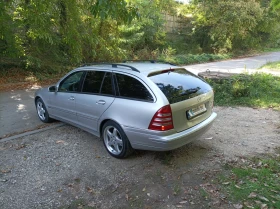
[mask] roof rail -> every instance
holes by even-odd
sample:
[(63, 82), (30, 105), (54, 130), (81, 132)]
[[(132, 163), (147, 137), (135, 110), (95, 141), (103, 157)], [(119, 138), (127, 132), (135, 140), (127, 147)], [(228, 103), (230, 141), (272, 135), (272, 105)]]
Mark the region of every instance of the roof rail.
[(139, 73), (141, 72), (137, 69), (131, 66), (123, 64), (114, 63), (113, 62), (112, 67), (117, 68), (118, 66), (127, 67), (131, 69), (132, 71), (139, 72)]
[(112, 67), (117, 68), (119, 66), (130, 68), (132, 70), (140, 73), (141, 72), (137, 69), (133, 67), (128, 65), (115, 63), (101, 62), (95, 62), (91, 63), (85, 63), (79, 67), (84, 67), (88, 66), (97, 65), (103, 64), (104, 65), (112, 65)]
[(156, 60), (123, 60), (123, 63), (134, 62), (143, 62), (158, 63), (169, 64), (174, 66), (178, 66), (177, 65), (173, 63), (167, 62)]

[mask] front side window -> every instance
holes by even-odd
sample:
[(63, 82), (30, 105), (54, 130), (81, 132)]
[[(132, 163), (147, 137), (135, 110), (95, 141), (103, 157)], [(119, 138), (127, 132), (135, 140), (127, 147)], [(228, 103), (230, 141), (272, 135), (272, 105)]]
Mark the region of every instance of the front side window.
[(153, 101), (153, 97), (152, 96), (145, 86), (138, 80), (130, 76), (121, 74), (116, 74), (118, 89), (119, 96), (127, 98), (136, 99), (138, 100)]
[(103, 81), (104, 76), (106, 72), (100, 71), (88, 71), (84, 81), (82, 92), (84, 93), (88, 93), (99, 94), (100, 92), (101, 85)]
[(76, 72), (70, 75), (61, 82), (59, 86), (58, 91), (63, 92), (76, 92), (80, 91), (81, 78), (82, 78), (83, 73), (81, 70), (80, 72)]

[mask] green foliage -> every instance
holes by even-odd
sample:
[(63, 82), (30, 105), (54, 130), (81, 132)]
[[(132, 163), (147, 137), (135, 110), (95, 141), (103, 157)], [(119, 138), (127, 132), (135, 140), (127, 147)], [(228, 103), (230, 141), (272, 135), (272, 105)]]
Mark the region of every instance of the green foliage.
[[(10, 0), (0, 2), (0, 55), (1, 69), (10, 66), (23, 66), (27, 69), (41, 70), (45, 69), (58, 70), (65, 66), (75, 66), (83, 62), (104, 61), (118, 61), (124, 59), (161, 59), (180, 64), (199, 63), (227, 58), (231, 55), (226, 56), (222, 54), (254, 49), (265, 43), (270, 47), (280, 47), (279, 20), (280, 13), (275, 10), (278, 0), (273, 0), (271, 5), (267, 0), (238, 0), (232, 1), (220, 0), (195, 0), (186, 5), (179, 4), (172, 0), (94, 0), (86, 1), (64, 0), (51, 0), (47, 1), (35, 0)], [(176, 16), (180, 14), (182, 27), (170, 33), (166, 32), (165, 14)]]
[(280, 181), (278, 177), (280, 170), (280, 157), (270, 157), (265, 159), (259, 159), (255, 158), (246, 162), (241, 165), (235, 165), (231, 167), (231, 172), (232, 172), (230, 176), (225, 176), (222, 183), (227, 182), (225, 189), (230, 193), (230, 199), (244, 203), (248, 207), (260, 208), (260, 204), (266, 204), (265, 206), (268, 208), (280, 208)]
[(95, 18), (100, 17), (102, 21), (103, 20), (111, 19), (115, 20), (119, 22), (130, 23), (133, 19), (133, 18), (138, 16), (139, 15), (136, 8), (132, 6), (127, 4), (125, 0), (96, 0), (96, 2), (91, 6), (90, 7), (91, 12)]
[(271, 0), (271, 4), (274, 10), (280, 10), (280, 0)]
[(0, 54), (0, 58), (4, 56), (8, 58), (14, 58), (19, 57), (20, 51), (20, 50), (17, 46), (17, 45), (19, 41), (17, 37), (14, 32), (15, 28), (19, 26), (13, 22), (13, 19), (8, 12), (8, 8), (12, 7), (12, 3), (10, 1), (4, 2), (6, 1), (1, 1), (0, 4)]
[(168, 11), (172, 12), (172, 7), (175, 1), (169, 0), (165, 0), (161, 1), (157, 0), (156, 1), (144, 0), (131, 0), (130, 2), (133, 6), (138, 8), (138, 11), (140, 15), (140, 19), (135, 19), (128, 25), (122, 25), (120, 28), (121, 37), (120, 41), (121, 47), (126, 49), (129, 54), (136, 55), (136, 57), (139, 57), (139, 53), (144, 50), (152, 51), (158, 49), (162, 49), (166, 44), (165, 33), (164, 26), (163, 13)]
[(266, 108), (270, 107), (276, 109), (280, 109), (280, 77), (276, 77), (270, 74), (258, 73), (250, 75), (237, 75), (232, 77), (228, 79), (220, 80), (207, 80), (213, 88), (215, 93), (215, 105), (227, 106), (238, 105), (256, 107), (264, 107)]
[(258, 47), (265, 41), (267, 41), (274, 32), (275, 25), (279, 25), (279, 16), (272, 12), (271, 8), (264, 1), (246, 0), (237, 0), (233, 1), (221, 0), (195, 0), (193, 12), (195, 20), (194, 23), (195, 29), (194, 31), (196, 39), (204, 50), (208, 50), (225, 53), (226, 52), (238, 50), (246, 50)]
[(107, 59), (108, 60), (119, 59), (123, 57), (123, 53), (119, 46), (118, 33), (118, 26), (119, 22), (125, 22), (133, 18), (136, 13), (136, 9), (128, 5), (123, 1), (110, 1), (110, 5), (105, 1), (97, 1), (93, 5), (91, 1), (59, 0), (41, 1), (39, 0), (14, 0), (10, 1), (1, 1), (0, 6), (0, 14), (1, 32), (0, 30), (1, 63), (6, 63), (11, 59), (16, 63), (18, 58), (24, 62), (26, 67), (35, 69), (58, 68), (65, 65), (76, 65), (82, 62), (91, 62), (95, 60)]

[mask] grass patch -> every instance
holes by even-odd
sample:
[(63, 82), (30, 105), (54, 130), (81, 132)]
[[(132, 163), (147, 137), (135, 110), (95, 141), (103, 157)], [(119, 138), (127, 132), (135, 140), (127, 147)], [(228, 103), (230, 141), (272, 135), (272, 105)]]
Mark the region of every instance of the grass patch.
[(276, 61), (278, 62), (269, 62), (261, 67), (260, 69), (268, 69), (274, 71), (280, 71), (280, 61)]
[(274, 48), (264, 48), (260, 51), (263, 52), (280, 52), (280, 48), (276, 48), (278, 47)]
[(280, 171), (280, 158), (278, 154), (278, 157), (271, 157), (264, 159), (259, 159), (257, 158), (249, 160), (244, 163), (240, 165), (233, 165), (231, 168), (231, 172), (228, 176), (223, 176), (220, 181), (221, 184), (228, 193), (230, 198), (234, 201), (238, 201), (242, 204), (248, 208), (280, 208), (280, 177), (279, 179)]
[(219, 80), (207, 80), (213, 88), (215, 92), (215, 104), (221, 106), (233, 106), (237, 105), (244, 106), (254, 107), (273, 108), (279, 110), (280, 108), (280, 77), (277, 77), (270, 74), (260, 73), (248, 75), (239, 75), (233, 76), (227, 79)]

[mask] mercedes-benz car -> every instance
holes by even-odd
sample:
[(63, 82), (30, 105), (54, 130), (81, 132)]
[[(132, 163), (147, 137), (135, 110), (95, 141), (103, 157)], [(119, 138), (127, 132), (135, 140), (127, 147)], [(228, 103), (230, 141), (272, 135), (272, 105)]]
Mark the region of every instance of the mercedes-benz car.
[(35, 102), (38, 115), (41, 121), (48, 123), (56, 119), (80, 128), (101, 138), (109, 154), (117, 158), (124, 158), (130, 155), (136, 149), (159, 151), (164, 151), (176, 149), (198, 138), (210, 128), (217, 115), (213, 110), (214, 93), (211, 87), (201, 78), (181, 67), (166, 63), (161, 63), (154, 61), (131, 62), (107, 64), (86, 65), (73, 70), (66, 75), (55, 85), (40, 89), (35, 94)]

